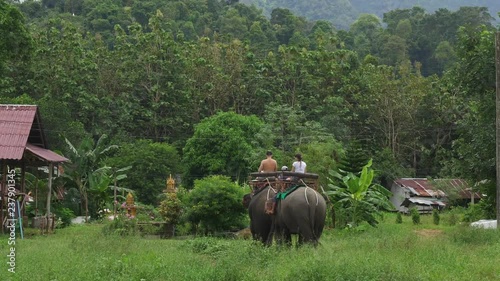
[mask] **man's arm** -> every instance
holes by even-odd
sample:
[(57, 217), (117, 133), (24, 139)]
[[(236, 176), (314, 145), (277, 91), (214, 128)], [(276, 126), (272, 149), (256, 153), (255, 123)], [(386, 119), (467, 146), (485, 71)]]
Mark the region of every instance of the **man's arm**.
[(263, 168), (263, 162), (262, 160), (258, 169), (258, 172), (261, 172)]

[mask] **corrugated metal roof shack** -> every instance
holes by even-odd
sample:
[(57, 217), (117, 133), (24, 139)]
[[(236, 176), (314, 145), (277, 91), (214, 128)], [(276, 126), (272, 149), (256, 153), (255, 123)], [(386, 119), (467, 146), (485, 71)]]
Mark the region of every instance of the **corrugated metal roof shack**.
[[(7, 212), (10, 203), (16, 202), (19, 208), (16, 207), (16, 218), (20, 212), (22, 217), (24, 211), (24, 207), (27, 196), (25, 186), (25, 173), (26, 167), (35, 167), (48, 166), (49, 173), (48, 178), (47, 211), (46, 217), (48, 222), (51, 216), (50, 211), (50, 204), (52, 189), (52, 179), (54, 172), (54, 167), (57, 168), (60, 163), (68, 161), (68, 159), (48, 149), (48, 145), (45, 136), (38, 107), (35, 105), (22, 105), (0, 104), (0, 172), (1, 176), (0, 187), (0, 221), (2, 221), (2, 226), (1, 230), (3, 234), (9, 218), (12, 218), (13, 212)], [(52, 226), (48, 223), (46, 223), (47, 230)], [(20, 171), (20, 175), (16, 175), (17, 172), (16, 167)], [(15, 182), (17, 178), (21, 182)]]
[(459, 179), (435, 179), (431, 180), (426, 178), (401, 178), (394, 181), (391, 187), (392, 196), (390, 199), (398, 211), (406, 213), (413, 207), (417, 208), (420, 213), (431, 213), (434, 208), (440, 210), (448, 207), (450, 197), (455, 197), (455, 201), (463, 201), (465, 205), (474, 200), (478, 200), (482, 197), (476, 192), (472, 193), (470, 188), (466, 181)]

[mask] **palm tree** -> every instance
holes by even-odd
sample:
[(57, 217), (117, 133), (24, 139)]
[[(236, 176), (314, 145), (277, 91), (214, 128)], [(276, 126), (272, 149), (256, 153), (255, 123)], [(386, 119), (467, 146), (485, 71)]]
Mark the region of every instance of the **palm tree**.
[(103, 134), (95, 143), (92, 139), (84, 139), (77, 148), (67, 139), (65, 139), (69, 149), (69, 155), (67, 156), (70, 160), (70, 163), (65, 164), (65, 170), (64, 177), (75, 184), (79, 191), (82, 199), (82, 207), (85, 211), (85, 218), (88, 219), (88, 191), (90, 187), (91, 178), (101, 169), (100, 164), (110, 152), (118, 148), (118, 145), (111, 145), (107, 146), (105, 142), (107, 135)]

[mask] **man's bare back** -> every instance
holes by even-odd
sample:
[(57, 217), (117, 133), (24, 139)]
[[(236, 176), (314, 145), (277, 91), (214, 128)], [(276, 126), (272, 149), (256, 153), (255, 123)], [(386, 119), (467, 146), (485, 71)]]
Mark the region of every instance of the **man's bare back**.
[(277, 161), (273, 159), (272, 158), (272, 153), (268, 152), (267, 154), (267, 158), (261, 161), (261, 163), (258, 170), (260, 172), (273, 172), (277, 171)]

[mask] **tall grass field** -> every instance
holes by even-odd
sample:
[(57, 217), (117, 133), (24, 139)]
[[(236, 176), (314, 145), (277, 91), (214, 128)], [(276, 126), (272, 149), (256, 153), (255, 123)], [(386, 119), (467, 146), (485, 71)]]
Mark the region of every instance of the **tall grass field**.
[(16, 262), (15, 273), (8, 272), (8, 235), (0, 236), (0, 249), (1, 253), (0, 280), (24, 280), (28, 281), (69, 280), (145, 280), (150, 281), (171, 280), (175, 281), (190, 280), (289, 280), (293, 281), (338, 280), (500, 280), (500, 236), (497, 230), (473, 229), (464, 225), (448, 225), (444, 214), (440, 225), (434, 225), (432, 216), (422, 216), (421, 224), (413, 225), (411, 217), (404, 216), (402, 224), (396, 224), (396, 215), (388, 213), (377, 228), (368, 227), (364, 230), (348, 230), (326, 229), (317, 248), (308, 246), (285, 248), (276, 246), (264, 247), (250, 240), (206, 237), (183, 239), (164, 239), (144, 238), (139, 236), (127, 237), (103, 235), (101, 224), (77, 225), (58, 230), (49, 236), (34, 235), (21, 240), (18, 234), (16, 241)]

